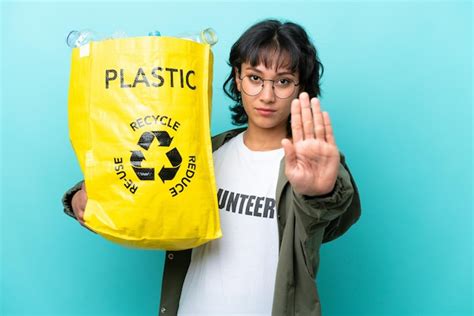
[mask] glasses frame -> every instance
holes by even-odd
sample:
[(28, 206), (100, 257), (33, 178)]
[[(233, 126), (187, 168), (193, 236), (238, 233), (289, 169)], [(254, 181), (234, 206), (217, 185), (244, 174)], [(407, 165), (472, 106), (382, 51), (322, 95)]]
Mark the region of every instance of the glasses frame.
[[(275, 96), (280, 99), (287, 99), (291, 97), (291, 93), (288, 97), (283, 98), (279, 97), (275, 91), (274, 84), (277, 79), (265, 79), (253, 74), (249, 75), (245, 75), (242, 77), (239, 76), (238, 78), (243, 82), (243, 81), (245, 78), (249, 78), (251, 76), (255, 76), (259, 77), (262, 82), (261, 89), (258, 93), (254, 94), (250, 94), (244, 90), (243, 85), (242, 83), (242, 91), (246, 94), (250, 96), (256, 96), (260, 94), (263, 90), (265, 85), (265, 81), (270, 81), (272, 84), (272, 89)], [(295, 88), (300, 85), (300, 82), (295, 82), (297, 81), (290, 79), (286, 79), (293, 83)], [(294, 92), (293, 90), (292, 95)]]

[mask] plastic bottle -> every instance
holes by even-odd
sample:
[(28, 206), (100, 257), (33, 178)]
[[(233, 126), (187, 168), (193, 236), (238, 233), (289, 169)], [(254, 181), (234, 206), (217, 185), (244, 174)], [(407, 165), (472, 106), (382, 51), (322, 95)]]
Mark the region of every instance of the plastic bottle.
[(72, 48), (76, 47), (80, 47), (87, 44), (92, 41), (97, 41), (109, 39), (125, 38), (128, 35), (122, 31), (117, 31), (113, 33), (110, 37), (101, 38), (96, 32), (88, 29), (80, 31), (74, 30), (69, 33), (66, 39), (67, 45)]
[[(207, 28), (198, 33), (192, 34), (191, 33), (181, 34), (175, 36), (173, 36), (178, 38), (190, 40), (200, 43), (208, 44), (212, 46), (213, 45), (217, 43), (218, 39), (216, 32), (211, 28)], [(159, 31), (155, 30), (155, 31), (150, 32), (149, 31), (148, 36), (161, 36), (161, 33)]]
[(207, 28), (196, 34), (182, 34), (175, 36), (179, 38), (180, 38), (194, 41), (199, 43), (208, 44), (212, 46), (218, 42), (218, 38), (216, 32), (211, 28)]

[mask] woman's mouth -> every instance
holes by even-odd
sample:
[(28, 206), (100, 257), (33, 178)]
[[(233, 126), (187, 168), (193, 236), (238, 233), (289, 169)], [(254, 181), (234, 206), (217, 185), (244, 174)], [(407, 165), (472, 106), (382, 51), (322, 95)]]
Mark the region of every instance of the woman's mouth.
[(274, 112), (275, 114), (276, 110), (265, 108), (255, 108), (255, 109), (260, 115), (265, 116), (271, 116)]

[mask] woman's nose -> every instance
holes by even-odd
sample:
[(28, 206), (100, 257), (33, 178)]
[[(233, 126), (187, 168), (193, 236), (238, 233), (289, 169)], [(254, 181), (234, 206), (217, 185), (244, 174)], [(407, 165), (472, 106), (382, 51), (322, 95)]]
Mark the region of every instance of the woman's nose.
[(260, 98), (266, 103), (275, 101), (275, 94), (274, 90), (273, 83), (272, 81), (264, 81), (262, 90), (260, 94)]

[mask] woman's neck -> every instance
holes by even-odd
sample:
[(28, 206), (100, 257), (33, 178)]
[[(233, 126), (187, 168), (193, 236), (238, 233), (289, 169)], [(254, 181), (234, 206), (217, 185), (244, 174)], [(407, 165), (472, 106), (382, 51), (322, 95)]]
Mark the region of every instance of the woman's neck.
[(249, 125), (248, 129), (244, 132), (243, 139), (244, 143), (250, 150), (255, 151), (266, 151), (278, 149), (282, 147), (281, 140), (287, 136), (286, 125), (284, 129), (267, 129), (257, 128)]

